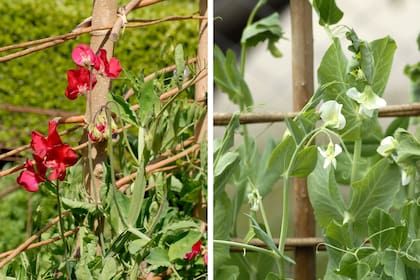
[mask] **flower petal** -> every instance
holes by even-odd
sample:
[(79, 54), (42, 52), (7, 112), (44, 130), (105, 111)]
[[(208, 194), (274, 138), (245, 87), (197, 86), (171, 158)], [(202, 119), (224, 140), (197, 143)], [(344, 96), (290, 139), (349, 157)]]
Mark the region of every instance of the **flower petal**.
[(334, 100), (330, 100), (325, 102), (321, 105), (319, 110), (321, 119), (324, 121), (325, 125), (340, 130), (344, 128), (346, 124), (346, 120), (344, 116), (341, 112), (343, 105), (339, 103)]
[(80, 44), (75, 48), (73, 49), (72, 54), (72, 58), (75, 63), (80, 66), (83, 66), (88, 67), (94, 65), (96, 57), (94, 53), (90, 47), (88, 45), (84, 44)]

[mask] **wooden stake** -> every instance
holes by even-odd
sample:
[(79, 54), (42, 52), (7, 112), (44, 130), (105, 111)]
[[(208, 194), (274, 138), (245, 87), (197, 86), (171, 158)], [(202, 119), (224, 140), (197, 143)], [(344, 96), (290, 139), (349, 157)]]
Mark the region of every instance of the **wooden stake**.
[[(102, 164), (106, 161), (106, 141), (97, 143), (92, 143), (90, 153), (88, 153), (88, 149), (86, 147), (83, 152), (84, 180), (85, 186), (88, 188), (89, 192), (95, 199), (99, 200), (99, 189), (102, 182), (103, 174), (104, 173)], [(98, 75), (97, 78), (97, 82), (91, 93), (87, 95), (87, 102), (85, 118), (87, 122), (93, 121), (95, 115), (107, 102), (107, 95), (111, 85), (110, 78)], [(113, 25), (117, 17), (117, 0), (93, 0), (92, 24), (92, 28)], [(108, 60), (113, 55), (114, 43), (109, 38), (109, 30), (93, 31), (92, 34), (90, 45), (93, 51), (97, 52), (101, 47), (107, 51)], [(93, 164), (93, 170), (92, 179), (89, 169), (89, 156)], [(82, 143), (87, 141), (87, 132), (85, 132)]]
[[(307, 0), (290, 0), (291, 16), (292, 38), (292, 69), (293, 91), (293, 105), (295, 111), (299, 111), (307, 102), (310, 98), (314, 90), (313, 79), (313, 46), (312, 23), (312, 8)], [(315, 237), (315, 221), (312, 208), (308, 196), (306, 179), (297, 178), (293, 182), (295, 201), (294, 213), (295, 215), (295, 237)], [(295, 251), (295, 261), (296, 261), (294, 278), (297, 280), (306, 280), (315, 279), (316, 275), (315, 262), (315, 247), (298, 247)]]

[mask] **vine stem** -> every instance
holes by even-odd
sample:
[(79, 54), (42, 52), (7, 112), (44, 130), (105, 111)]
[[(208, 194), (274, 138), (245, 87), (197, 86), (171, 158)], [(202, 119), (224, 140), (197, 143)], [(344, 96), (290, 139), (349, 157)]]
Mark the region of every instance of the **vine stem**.
[(272, 257), (279, 258), (279, 256), (273, 252), (273, 251), (262, 248), (255, 246), (243, 243), (231, 241), (221, 240), (214, 240), (213, 243), (214, 244), (229, 245), (227, 246), (237, 247), (250, 250), (268, 255)]
[(62, 213), (62, 209), (61, 211), (62, 206), (60, 197), (59, 184), (58, 179), (55, 185), (56, 189), (57, 202), (58, 206), (59, 222), (61, 239), (63, 240), (64, 251), (66, 267), (67, 275), (67, 279), (71, 279), (71, 273), (70, 266), (68, 258), (68, 246), (67, 241), (64, 234), (64, 227)]
[[(279, 245), (278, 247), (281, 254), (284, 254), (285, 243), (287, 234), (288, 227), (289, 213), (289, 199), (290, 179), (288, 175), (287, 173), (287, 175), (283, 177), (283, 184), (282, 211), (282, 215), (281, 228), (279, 240)], [(284, 276), (284, 262), (281, 262), (281, 264), (279, 267), (281, 276)]]
[(351, 175), (351, 184), (352, 184), (358, 179), (357, 176), (358, 165), (360, 160), (361, 155), (362, 141), (363, 140), (359, 139), (354, 141), (354, 146), (353, 163)]

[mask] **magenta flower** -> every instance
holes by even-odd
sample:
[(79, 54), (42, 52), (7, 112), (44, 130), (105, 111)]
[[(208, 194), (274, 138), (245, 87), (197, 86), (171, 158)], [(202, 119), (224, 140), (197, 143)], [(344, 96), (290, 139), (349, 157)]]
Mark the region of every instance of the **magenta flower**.
[(82, 67), (78, 69), (72, 69), (67, 71), (67, 75), (68, 85), (65, 92), (66, 97), (72, 100), (76, 99), (80, 94), (84, 94), (91, 90), (97, 82), (96, 77), (87, 69)]
[(72, 58), (73, 60), (77, 65), (89, 68), (94, 65), (97, 59), (96, 55), (95, 54), (89, 46), (84, 44), (80, 44), (75, 48), (73, 49), (72, 54)]
[[(27, 190), (31, 192), (37, 192), (39, 183), (49, 180), (64, 180), (66, 173), (66, 168), (73, 165), (78, 161), (78, 157), (75, 151), (68, 145), (63, 143), (56, 129), (58, 124), (56, 121), (49, 121), (49, 128), (47, 137), (45, 137), (37, 131), (32, 132), (31, 149), (32, 147), (35, 165), (27, 158), (25, 166), (26, 170), (22, 171), (17, 180), (18, 184), (22, 185)], [(47, 171), (50, 170), (48, 177), (47, 175)]]

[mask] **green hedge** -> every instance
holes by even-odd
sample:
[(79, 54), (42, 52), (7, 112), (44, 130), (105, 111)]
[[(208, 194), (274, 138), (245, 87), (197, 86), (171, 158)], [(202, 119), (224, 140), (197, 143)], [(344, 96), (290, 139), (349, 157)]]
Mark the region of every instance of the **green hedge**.
[[(89, 43), (89, 35), (83, 35), (78, 38), (57, 46), (4, 63), (0, 63), (0, 104), (6, 104), (72, 111), (76, 113), (83, 113), (85, 106), (83, 97), (75, 101), (68, 101), (63, 94), (66, 87), (66, 70), (75, 67), (71, 59), (71, 51), (78, 43)], [(0, 6), (0, 46), (4, 46), (57, 35), (68, 33), (82, 20), (91, 14), (91, 0), (72, 1), (68, 0), (46, 0), (41, 2), (29, 0), (4, 0)], [(126, 29), (116, 44), (115, 56), (119, 58), (124, 68), (135, 73), (143, 71), (147, 74), (173, 63), (173, 49), (178, 44), (183, 44), (185, 53), (189, 57), (195, 56), (195, 47), (197, 43), (198, 22), (193, 20), (173, 22), (174, 21), (137, 29)], [(33, 114), (13, 113), (0, 110), (0, 146), (13, 147), (28, 143), (31, 131), (36, 130), (46, 133), (48, 117)], [(198, 11), (198, 0), (174, 0), (167, 1), (132, 12), (128, 17), (132, 19), (151, 19), (174, 15), (188, 15)], [(123, 78), (113, 84), (120, 87), (124, 82)], [(0, 54), (5, 55), (7, 51)]]

